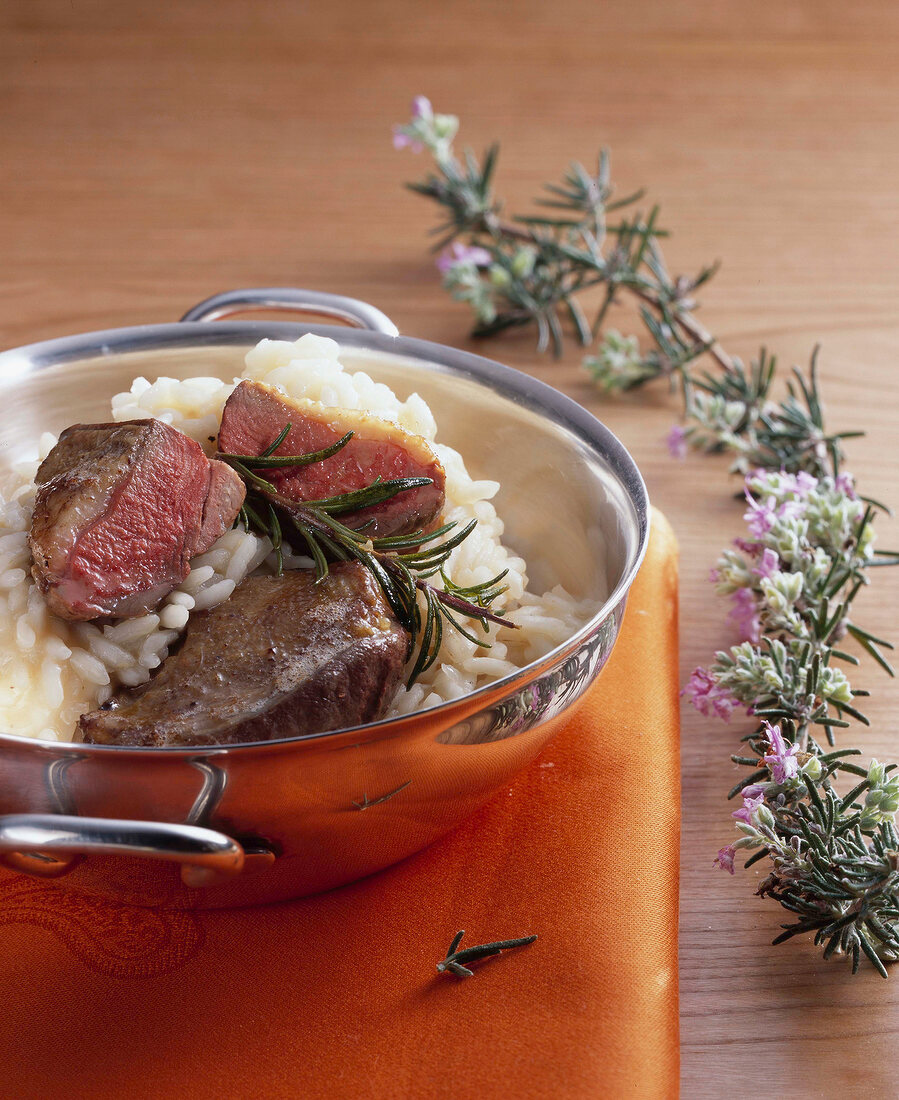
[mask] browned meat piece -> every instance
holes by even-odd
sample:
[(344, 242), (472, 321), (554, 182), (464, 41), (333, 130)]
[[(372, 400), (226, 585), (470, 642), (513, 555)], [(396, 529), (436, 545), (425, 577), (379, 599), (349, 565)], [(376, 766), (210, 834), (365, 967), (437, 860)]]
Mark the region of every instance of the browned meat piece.
[(384, 480), (408, 477), (430, 477), (432, 484), (404, 491), (386, 502), (340, 515), (340, 522), (356, 529), (369, 522), (366, 532), (375, 537), (404, 534), (427, 527), (443, 508), (445, 475), (442, 466), (425, 441), (387, 422), (359, 412), (329, 408), (312, 401), (289, 399), (276, 390), (261, 383), (246, 380), (237, 386), (224, 408), (219, 437), (219, 450), (224, 453), (259, 456), (272, 444), (289, 422), (291, 430), (274, 455), (294, 455), (326, 449), (351, 430), (355, 435), (336, 455), (312, 465), (263, 471), (265, 478), (273, 483), (282, 495), (297, 501), (321, 499), (369, 486), (378, 477)]
[(85, 620), (108, 615), (132, 617), (150, 610), (190, 572), (189, 558), (206, 550), (234, 521), (246, 493), (241, 479), (224, 463), (209, 460), (197, 443), (160, 420), (141, 420), (112, 424), (78, 425), (66, 429), (37, 472), (38, 491), (29, 539), (33, 557), (32, 572), (52, 611), (69, 620)]
[(400, 684), (408, 641), (370, 573), (357, 563), (335, 564), (319, 584), (311, 571), (290, 571), (280, 577), (260, 575), (247, 578), (226, 602), (192, 617), (182, 647), (167, 660), (151, 682), (116, 696), (102, 708), (82, 716), (79, 723), (86, 742), (126, 745), (167, 746), (225, 744), (286, 738), (362, 724), (382, 717)]

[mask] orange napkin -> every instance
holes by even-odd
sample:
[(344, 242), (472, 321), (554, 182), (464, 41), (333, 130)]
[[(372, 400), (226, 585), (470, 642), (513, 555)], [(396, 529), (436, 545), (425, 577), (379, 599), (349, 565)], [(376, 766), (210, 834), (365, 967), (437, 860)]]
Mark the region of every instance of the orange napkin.
[[(679, 814), (676, 542), (667, 521), (656, 512), (648, 558), (633, 588), (621, 636), (605, 672), (560, 735), (511, 787), (447, 838), (390, 870), (340, 890), (295, 902), (230, 912), (175, 912), (134, 909), (0, 870), (0, 1096), (22, 1098), (134, 1097), (482, 1100), (677, 1096), (677, 908)], [(467, 945), (537, 932), (534, 944), (484, 962), (465, 980), (434, 972), (457, 930), (463, 928)]]

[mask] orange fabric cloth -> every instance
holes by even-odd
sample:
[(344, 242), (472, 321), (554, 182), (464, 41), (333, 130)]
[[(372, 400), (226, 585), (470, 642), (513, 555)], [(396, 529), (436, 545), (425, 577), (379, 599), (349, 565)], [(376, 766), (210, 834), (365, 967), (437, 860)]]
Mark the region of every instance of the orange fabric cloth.
[[(453, 834), (394, 868), (343, 889), (295, 902), (230, 912), (157, 912), (83, 898), (64, 904), (52, 885), (0, 870), (0, 1096), (21, 1098), (141, 1097), (506, 1100), (677, 1096), (678, 1085), (677, 916), (679, 810), (676, 543), (668, 523), (656, 512), (648, 557), (632, 591), (621, 637), (605, 671), (562, 733), (514, 783)], [(458, 928), (467, 929), (463, 946), (537, 932), (537, 943), (481, 964), (474, 977), (461, 980), (434, 971)]]

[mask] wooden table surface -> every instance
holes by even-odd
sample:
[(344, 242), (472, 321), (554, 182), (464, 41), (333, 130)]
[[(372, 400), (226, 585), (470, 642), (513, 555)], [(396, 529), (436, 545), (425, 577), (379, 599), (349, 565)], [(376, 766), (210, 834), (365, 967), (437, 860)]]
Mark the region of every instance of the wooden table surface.
[[(209, 293), (237, 286), (298, 284), (369, 299), (391, 315), (404, 333), (468, 347), (466, 310), (446, 300), (424, 245), (432, 211), (402, 187), (424, 164), (391, 149), (389, 125), (406, 117), (410, 95), (421, 92), (463, 118), (464, 138), (476, 148), (501, 137), (500, 185), (515, 210), (574, 157), (591, 162), (600, 143), (609, 145), (621, 187), (647, 186), (675, 235), (666, 247), (673, 267), (685, 271), (718, 257), (724, 268), (704, 294), (703, 320), (733, 353), (749, 356), (764, 342), (789, 366), (821, 340), (824, 386), (833, 424), (870, 432), (851, 446), (851, 465), (868, 493), (899, 507), (896, 479), (899, 336), (899, 7), (888, 2), (694, 0), (690, 5), (653, 0), (500, 3), (496, 0), (301, 3), (6, 0), (0, 6), (0, 243), (0, 345), (9, 346), (79, 330), (171, 320)], [(803, 941), (771, 949), (782, 911), (753, 897), (755, 872), (727, 876), (712, 869), (714, 851), (732, 837), (725, 792), (736, 776), (728, 757), (739, 731), (685, 712), (683, 729), (684, 785), (681, 985), (684, 1096), (717, 1097), (769, 1089), (801, 1096), (896, 1096), (899, 1086), (889, 1047), (899, 1027), (899, 975), (885, 983), (869, 969), (856, 978)], [(682, 658), (684, 675), (732, 637), (705, 578), (720, 548), (741, 529), (724, 461), (693, 456), (681, 465), (669, 459), (662, 439), (677, 410), (662, 387), (620, 401), (603, 401), (591, 390), (574, 347), (561, 364), (536, 357), (529, 333), (489, 344), (485, 352), (556, 384), (604, 419), (636, 455), (654, 500), (670, 516), (682, 540)], [(858, 738), (881, 759), (899, 758), (898, 688), (869, 665), (856, 678), (871, 690), (872, 731)], [(899, 606), (899, 576), (879, 574), (876, 593), (865, 598), (865, 622), (877, 632), (893, 632)], [(897, 524), (882, 523), (882, 545), (899, 543)]]

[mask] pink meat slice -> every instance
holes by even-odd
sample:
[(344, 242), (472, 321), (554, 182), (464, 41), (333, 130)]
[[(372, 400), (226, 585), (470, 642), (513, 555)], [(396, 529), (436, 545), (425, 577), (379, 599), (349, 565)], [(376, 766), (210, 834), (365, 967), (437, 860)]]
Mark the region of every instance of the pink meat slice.
[(132, 617), (147, 612), (190, 573), (190, 558), (205, 551), (233, 522), (246, 495), (242, 481), (225, 463), (209, 459), (195, 441), (160, 420), (139, 420), (119, 423), (78, 425), (68, 428), (37, 471), (38, 488), (30, 536), (34, 577), (53, 612), (68, 620), (87, 620), (103, 616)]
[(236, 387), (224, 408), (219, 437), (219, 451), (229, 454), (260, 455), (275, 441), (288, 422), (292, 428), (274, 455), (296, 455), (326, 449), (351, 430), (354, 434), (349, 443), (333, 456), (310, 466), (265, 470), (263, 475), (282, 495), (299, 502), (320, 499), (366, 487), (379, 477), (383, 480), (410, 477), (430, 478), (431, 484), (405, 491), (383, 503), (340, 515), (340, 522), (357, 529), (367, 523), (366, 532), (377, 538), (425, 529), (441, 512), (444, 502), (445, 472), (425, 440), (390, 423), (358, 411), (330, 408), (312, 401), (289, 399), (276, 389), (254, 381), (243, 381)]

